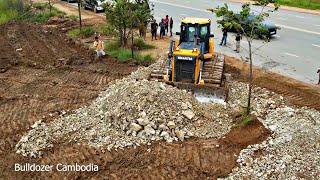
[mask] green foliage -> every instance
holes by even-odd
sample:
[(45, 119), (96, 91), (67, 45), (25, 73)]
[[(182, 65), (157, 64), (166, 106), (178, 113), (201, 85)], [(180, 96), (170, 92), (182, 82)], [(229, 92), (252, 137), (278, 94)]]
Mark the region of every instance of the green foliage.
[(86, 26), (88, 27), (83, 27), (81, 30), (78, 28), (68, 31), (68, 33), (67, 33), (69, 37), (74, 38), (85, 37), (89, 37), (93, 35), (94, 35), (95, 31), (93, 27), (91, 26)]
[(130, 50), (128, 49), (121, 48), (118, 53), (118, 54), (116, 58), (121, 62), (125, 62), (131, 59), (132, 55)]
[(50, 18), (55, 16), (55, 13), (45, 12), (40, 12), (33, 15), (35, 16), (31, 17), (30, 18), (30, 19), (32, 22), (43, 23), (47, 22)]
[(7, 11), (2, 11), (0, 14), (0, 25), (5, 23), (9, 21), (17, 18), (18, 16), (18, 12), (14, 10), (5, 10)]
[(5, 23), (11, 20), (14, 20), (19, 18), (19, 16), (23, 15), (27, 8), (28, 7), (25, 7), (22, 0), (0, 0), (0, 25)]
[(110, 52), (111, 51), (115, 51), (119, 50), (121, 46), (119, 41), (112, 41), (104, 43), (107, 45), (105, 46), (106, 50)]
[(6, 23), (7, 22), (11, 20), (20, 20), (39, 23), (44, 23), (48, 21), (50, 17), (57, 16), (62, 16), (66, 13), (64, 13), (53, 7), (51, 13), (49, 11), (49, 5), (46, 3), (34, 3), (32, 7), (35, 9), (31, 9), (30, 6), (25, 5), (22, 0), (0, 0), (0, 24)]
[(148, 1), (135, 1), (138, 3), (132, 3), (131, 1), (127, 0), (112, 0), (111, 2), (106, 4), (105, 13), (106, 11), (106, 18), (111, 27), (115, 27), (114, 28), (119, 36), (119, 40), (120, 42), (122, 47), (128, 46), (127, 45), (128, 39), (134, 27), (138, 27), (140, 28), (143, 26), (147, 27), (146, 26), (148, 21), (151, 16), (151, 13), (149, 8), (148, 7)]
[(123, 48), (122, 49), (119, 41), (110, 41), (112, 42), (107, 42), (105, 43), (106, 45), (105, 49), (107, 53), (108, 54), (113, 57), (118, 59), (119, 61), (120, 62), (125, 63), (123, 62), (133, 61), (138, 63), (139, 64), (149, 64), (154, 60), (151, 55), (142, 55), (138, 53), (135, 52), (134, 54), (134, 58), (132, 60), (132, 53), (130, 49)]
[(246, 126), (250, 124), (252, 122), (252, 118), (249, 116), (244, 116), (242, 121), (241, 124), (242, 126)]
[(279, 4), (284, 5), (296, 7), (309, 9), (318, 10), (320, 9), (320, 0), (277, 0), (276, 2)]
[(67, 17), (74, 21), (78, 21), (79, 17), (75, 15), (71, 15)]
[[(218, 18), (217, 23), (224, 28), (229, 29), (235, 29), (236, 31), (244, 33), (244, 35), (248, 37), (249, 38), (254, 38), (256, 34), (254, 33), (260, 30), (259, 32), (263, 32), (267, 31), (266, 27), (265, 27), (261, 25), (265, 18), (269, 16), (269, 13), (273, 12), (277, 10), (278, 10), (279, 6), (276, 2), (275, 4), (275, 8), (271, 10), (265, 11), (264, 11), (266, 6), (273, 1), (271, 0), (256, 0), (254, 4), (261, 6), (261, 12), (258, 14), (252, 15), (251, 9), (251, 5), (248, 3), (243, 4), (240, 13), (235, 13), (234, 11), (230, 10), (227, 4), (221, 7), (215, 8), (217, 9), (207, 9), (210, 11), (215, 13)], [(265, 35), (263, 34), (261, 33), (261, 35)]]
[(148, 44), (141, 38), (138, 38), (134, 40), (134, 47), (139, 50), (154, 49), (155, 47), (155, 46)]
[(33, 2), (32, 7), (38, 10), (42, 10), (42, 11), (47, 9), (48, 7), (49, 9), (49, 4), (45, 3), (34, 3)]
[(97, 32), (98, 32), (103, 35), (108, 36), (113, 36), (111, 37), (118, 35), (118, 34), (115, 27), (112, 26), (108, 24), (106, 25), (102, 25), (97, 27)]

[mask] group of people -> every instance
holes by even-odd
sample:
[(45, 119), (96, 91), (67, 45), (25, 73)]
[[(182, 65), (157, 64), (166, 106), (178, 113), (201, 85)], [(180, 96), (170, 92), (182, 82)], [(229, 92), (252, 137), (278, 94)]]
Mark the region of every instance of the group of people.
[[(225, 47), (227, 43), (228, 32), (227, 29), (223, 28), (225, 29), (222, 29), (223, 36), (222, 37), (220, 44), (220, 46), (224, 45)], [(241, 34), (238, 32), (236, 35), (235, 39), (236, 43), (236, 49), (233, 51), (237, 51), (235, 52), (240, 53), (240, 42), (242, 38)], [(318, 82), (317, 84), (320, 85), (320, 68), (318, 68), (317, 71), (319, 77)]]
[(160, 27), (160, 39), (162, 39), (170, 33), (170, 37), (172, 37), (173, 22), (173, 18), (168, 16), (167, 14), (166, 17), (160, 20), (162, 21), (158, 24), (154, 19), (151, 23), (151, 28), (152, 40), (157, 40), (157, 37), (158, 27)]
[[(221, 47), (223, 45), (226, 46), (228, 34), (228, 30), (225, 28), (223, 28), (222, 31), (223, 34), (220, 44)], [(242, 38), (241, 34), (238, 32), (236, 35), (235, 39), (236, 43), (236, 49), (233, 51), (237, 51), (235, 52), (240, 53), (240, 42)]]

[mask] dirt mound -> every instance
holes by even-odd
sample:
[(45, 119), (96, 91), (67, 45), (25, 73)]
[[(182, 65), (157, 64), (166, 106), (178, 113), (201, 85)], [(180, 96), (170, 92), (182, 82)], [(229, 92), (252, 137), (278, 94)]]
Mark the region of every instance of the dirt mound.
[(0, 68), (3, 72), (16, 65), (23, 65), (38, 68), (54, 66), (64, 61), (68, 62), (68, 64), (81, 64), (90, 62), (94, 59), (94, 55), (92, 51), (76, 43), (55, 29), (51, 28), (40, 28), (34, 25), (25, 23), (18, 23), (12, 22), (0, 26), (0, 45), (1, 55)]
[[(14, 146), (24, 133), (29, 129), (32, 124), (41, 119), (45, 122), (49, 122), (63, 114), (68, 114), (73, 110), (86, 105), (96, 98), (100, 92), (107, 87), (109, 82), (128, 75), (133, 71), (137, 69), (137, 67), (119, 63), (114, 59), (108, 57), (98, 62), (89, 63), (94, 57), (93, 52), (82, 46), (70, 41), (68, 37), (55, 28), (37, 26), (23, 23), (11, 23), (0, 26), (0, 65), (1, 69), (0, 78), (0, 163), (0, 179), (16, 179), (18, 174), (13, 171), (15, 163), (20, 163), (35, 162), (31, 159), (26, 159), (16, 156), (14, 152)], [(30, 173), (26, 178), (31, 179)]]
[[(42, 156), (43, 150), (51, 148), (53, 141), (61, 144), (65, 141), (70, 142), (80, 142), (94, 147), (98, 149), (106, 150), (123, 149), (127, 147), (136, 147), (142, 145), (149, 144), (153, 141), (165, 140), (166, 142), (183, 141), (191, 136), (204, 137), (220, 137), (228, 132), (232, 119), (225, 111), (224, 106), (216, 104), (215, 111), (203, 111), (207, 107), (196, 101), (191, 94), (185, 90), (181, 90), (163, 83), (159, 82), (144, 80), (138, 81), (135, 79), (125, 78), (117, 81), (108, 87), (106, 91), (102, 92), (92, 105), (79, 109), (74, 114), (59, 119), (46, 124), (39, 121), (32, 125), (32, 129), (27, 135), (23, 136), (17, 145), (17, 153), (27, 156), (36, 157)], [(210, 119), (201, 118), (206, 114), (210, 115)]]

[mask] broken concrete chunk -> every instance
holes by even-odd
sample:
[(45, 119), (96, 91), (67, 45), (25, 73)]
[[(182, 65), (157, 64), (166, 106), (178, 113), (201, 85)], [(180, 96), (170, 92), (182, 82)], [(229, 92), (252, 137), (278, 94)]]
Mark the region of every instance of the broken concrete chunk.
[(193, 112), (194, 111), (188, 110), (187, 111), (183, 111), (182, 114), (183, 115), (190, 120), (192, 120), (195, 115)]

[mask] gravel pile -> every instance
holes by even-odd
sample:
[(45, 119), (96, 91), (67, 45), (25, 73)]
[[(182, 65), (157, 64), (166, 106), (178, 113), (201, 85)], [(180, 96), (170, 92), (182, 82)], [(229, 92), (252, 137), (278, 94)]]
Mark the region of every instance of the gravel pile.
[[(150, 145), (152, 141), (163, 140), (168, 142), (181, 141), (192, 136), (204, 138), (221, 137), (229, 131), (232, 125), (231, 114), (236, 111), (241, 111), (246, 104), (247, 90), (247, 84), (236, 82), (231, 83), (229, 102), (223, 105), (219, 104), (201, 104), (189, 93), (164, 84), (159, 82), (152, 82), (145, 80), (150, 73), (152, 67), (140, 69), (127, 78), (116, 81), (112, 84), (88, 107), (80, 108), (74, 113), (46, 124), (39, 121), (33, 125), (31, 130), (16, 144), (16, 152), (25, 156), (40, 157), (45, 149), (53, 147), (53, 142), (61, 143), (66, 142), (84, 143), (102, 150), (122, 149), (126, 147), (134, 147), (144, 144)], [(320, 174), (320, 112), (312, 109), (288, 107), (285, 98), (263, 88), (258, 87), (253, 89), (252, 113), (271, 131), (272, 135), (267, 140), (260, 144), (252, 145), (241, 151), (237, 161), (238, 165), (226, 179), (295, 179), (299, 178), (316, 179)]]
[[(297, 179), (301, 178), (310, 179), (318, 179), (320, 176), (320, 112), (313, 109), (303, 108), (296, 108), (285, 106), (284, 98), (276, 94), (260, 88), (254, 88), (254, 112), (262, 123), (272, 132), (271, 136), (261, 144), (251, 145), (246, 149), (242, 150), (237, 160), (239, 167), (234, 168), (231, 174), (225, 179)], [(245, 101), (246, 85), (241, 83), (232, 87), (234, 93), (230, 95), (234, 106), (240, 105)]]
[(39, 121), (33, 125), (31, 130), (24, 136), (21, 139), (16, 146), (17, 153), (27, 156), (36, 157), (40, 157), (45, 149), (53, 147), (53, 142), (73, 142), (84, 143), (103, 150), (120, 149), (127, 147), (135, 147), (144, 144), (150, 145), (151, 141), (164, 140), (168, 142), (181, 141), (191, 136), (206, 137), (221, 137), (229, 131), (232, 120), (227, 113), (223, 113), (226, 107), (221, 105), (215, 105), (215, 111), (211, 113), (207, 113), (210, 109), (205, 105), (198, 103), (192, 95), (186, 91), (178, 89), (160, 82), (149, 81), (145, 80), (136, 80), (137, 77), (143, 77), (146, 73), (147, 68), (143, 68), (132, 74), (129, 78), (116, 81), (112, 84), (103, 92), (99, 96), (90, 106), (78, 109), (75, 113), (58, 119), (50, 123), (46, 124)]

